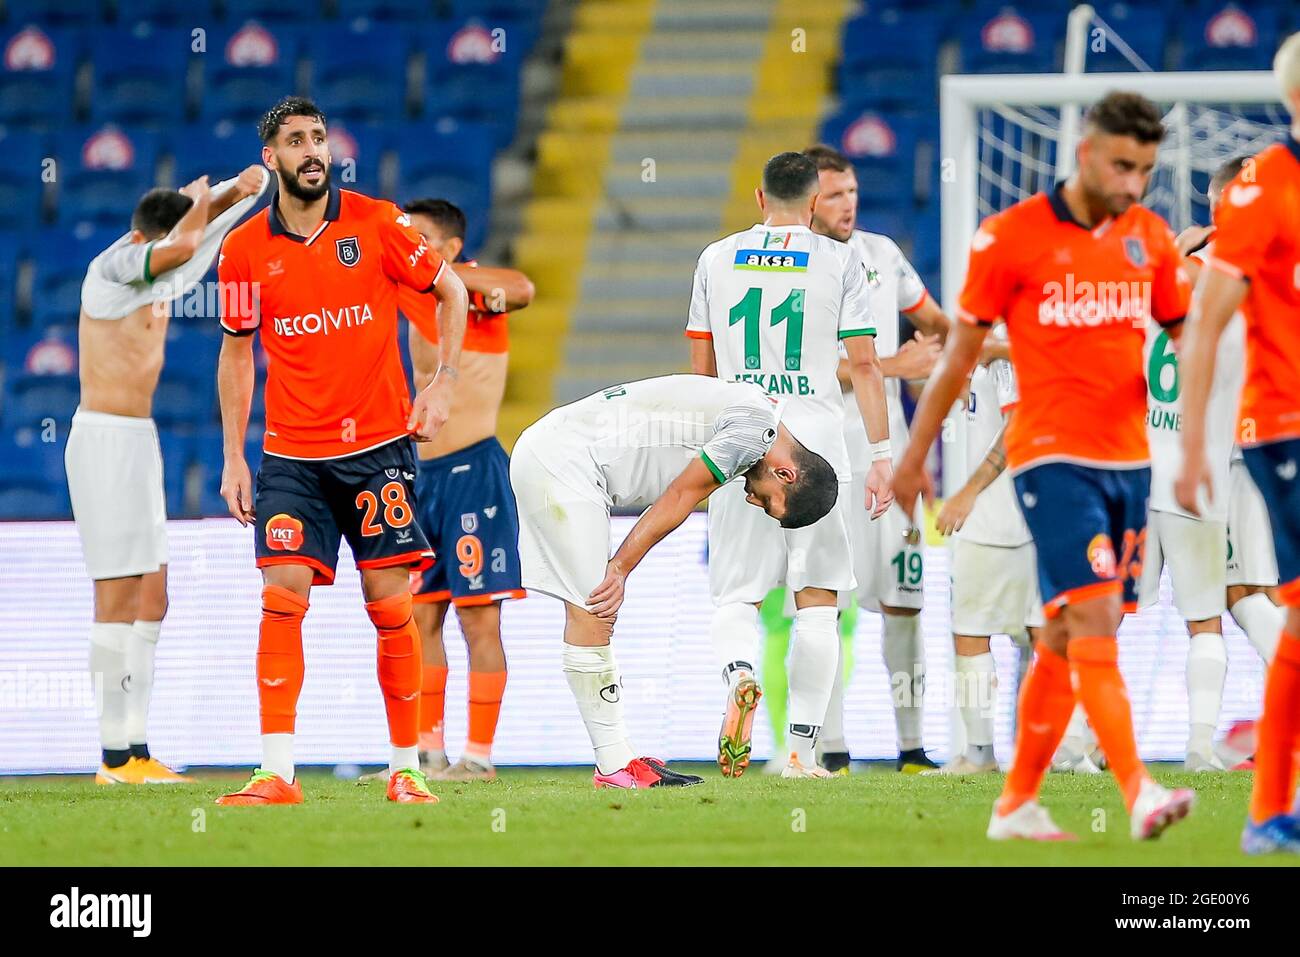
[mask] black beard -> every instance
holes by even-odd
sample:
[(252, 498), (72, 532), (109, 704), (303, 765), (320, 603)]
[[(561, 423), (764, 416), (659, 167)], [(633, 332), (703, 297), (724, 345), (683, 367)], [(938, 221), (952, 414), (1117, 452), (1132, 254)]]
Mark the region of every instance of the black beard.
[(325, 167), (323, 179), (318, 187), (308, 187), (302, 184), (297, 174), (290, 175), (286, 173), (283, 177), (284, 188), (293, 198), (305, 202), (313, 202), (326, 195), (330, 186), (330, 170)]

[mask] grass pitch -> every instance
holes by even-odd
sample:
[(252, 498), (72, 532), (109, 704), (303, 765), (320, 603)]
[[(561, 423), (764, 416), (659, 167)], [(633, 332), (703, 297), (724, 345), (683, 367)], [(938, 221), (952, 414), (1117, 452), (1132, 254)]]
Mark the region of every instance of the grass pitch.
[(852, 776), (825, 781), (787, 781), (762, 775), (758, 766), (736, 781), (723, 779), (713, 766), (696, 768), (707, 780), (696, 788), (629, 792), (592, 790), (590, 769), (504, 769), (495, 783), (435, 786), (442, 802), (432, 807), (395, 806), (385, 801), (382, 783), (362, 785), (323, 773), (302, 773), (306, 803), (297, 807), (219, 808), (211, 800), (245, 780), (245, 774), (207, 773), (193, 786), (165, 788), (96, 787), (89, 777), (0, 779), (0, 862), (19, 865), (901, 865), (1223, 865), (1300, 863), (1292, 857), (1245, 858), (1237, 849), (1252, 776), (1240, 773), (1195, 775), (1156, 770), (1162, 784), (1194, 786), (1199, 802), (1193, 815), (1157, 841), (1139, 845), (1129, 839), (1127, 818), (1111, 776), (1049, 775), (1042, 798), (1060, 825), (1081, 836), (1075, 844), (992, 843), (982, 836), (1002, 775), (944, 778), (903, 775), (859, 766)]

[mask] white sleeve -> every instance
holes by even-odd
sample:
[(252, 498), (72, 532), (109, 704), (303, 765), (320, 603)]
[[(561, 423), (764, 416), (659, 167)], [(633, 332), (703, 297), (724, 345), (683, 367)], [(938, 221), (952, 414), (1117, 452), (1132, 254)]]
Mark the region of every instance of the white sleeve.
[(693, 286), (686, 327), (686, 335), (698, 338), (711, 338), (712, 334), (709, 319), (707, 276), (708, 267), (706, 261), (709, 249), (706, 249), (697, 262), (694, 275)]
[(130, 234), (126, 234), (92, 261), (92, 266), (106, 282), (123, 285), (147, 282), (152, 278), (148, 272), (148, 261), (154, 242), (134, 243), (130, 241)]
[(897, 276), (897, 307), (900, 312), (908, 312), (918, 307), (927, 296), (926, 288), (914, 267), (895, 243), (893, 247), (895, 260), (894, 266)]
[(841, 308), (839, 318), (838, 334), (840, 339), (863, 334), (875, 336), (877, 331), (869, 300), (866, 270), (864, 265), (856, 253), (850, 252), (844, 267)]
[(721, 484), (744, 473), (762, 458), (771, 448), (777, 435), (778, 414), (775, 407), (763, 399), (763, 404), (747, 402), (727, 407), (718, 415), (715, 434), (701, 448), (701, 456), (716, 480)]
[(1018, 403), (1019, 399), (1018, 384), (1012, 364), (1006, 359), (994, 359), (988, 366), (989, 372), (993, 379), (997, 395), (999, 408), (1004, 411)]

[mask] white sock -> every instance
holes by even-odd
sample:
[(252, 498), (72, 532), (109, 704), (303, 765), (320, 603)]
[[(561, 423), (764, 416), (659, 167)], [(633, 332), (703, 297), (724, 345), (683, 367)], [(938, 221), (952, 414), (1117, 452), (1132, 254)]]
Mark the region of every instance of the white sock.
[(753, 675), (760, 642), (759, 610), (749, 603), (730, 603), (716, 608), (711, 620), (711, 638), (718, 665), (722, 670), (724, 680), (731, 686), (744, 674)]
[(819, 737), (819, 750), (823, 753), (846, 753), (848, 749), (844, 738), (843, 699), (844, 674), (843, 669), (843, 644), (839, 638), (837, 621), (837, 656), (835, 669), (832, 678), (831, 693)]
[(563, 668), (593, 746), (597, 768), (603, 774), (611, 774), (626, 767), (636, 756), (631, 747), (624, 724), (621, 681), (611, 645), (599, 646), (578, 646), (564, 643)]
[(925, 662), (919, 615), (908, 616), (884, 614), (883, 618), (882, 650), (885, 664), (889, 676), (900, 752), (920, 748), (922, 744), (922, 710), (925, 680)]
[(1015, 689), (1016, 693), (1013, 702), (1018, 701), (1019, 690), (1023, 683), (1033, 656), (1033, 650), (1028, 632), (1023, 631), (1018, 634), (1009, 636), (1017, 651), (1018, 656), (1017, 663), (1017, 677)]
[(132, 626), (132, 630), (125, 649), (126, 667), (130, 679), (127, 684), (126, 701), (126, 718), (129, 743), (133, 745), (147, 744), (147, 730), (148, 712), (154, 680), (154, 665), (156, 649), (160, 634), (161, 621), (136, 620)]
[(89, 664), (99, 724), (101, 748), (105, 750), (127, 750), (130, 744), (127, 726), (127, 694), (123, 686), (128, 673), (126, 651), (133, 627), (130, 623), (110, 622), (93, 622), (91, 626)]
[(1187, 751), (1203, 754), (1212, 754), (1213, 734), (1218, 723), (1227, 668), (1226, 642), (1221, 634), (1211, 632), (1191, 635), (1186, 668), (1186, 677), (1188, 693), (1190, 730)]
[(262, 769), (279, 775), (287, 784), (293, 784), (295, 772), (293, 753), (293, 743), (294, 735), (290, 733), (261, 734), (263, 752)]
[(415, 769), (419, 767), (419, 761), (418, 746), (402, 747), (391, 745), (389, 772), (390, 776), (400, 770), (407, 769)]
[(1091, 733), (1088, 727), (1086, 714), (1081, 704), (1076, 703), (1064, 736), (1057, 752), (1058, 755), (1065, 754), (1074, 759), (1081, 757), (1090, 752), (1089, 739)]
[(796, 610), (787, 669), (788, 681), (788, 697), (789, 747), (803, 766), (810, 767), (815, 763), (815, 747), (821, 724), (826, 714), (839, 655), (839, 639), (837, 631), (837, 612), (835, 606), (814, 606)]
[(955, 661), (956, 690), (958, 709), (966, 734), (967, 756), (974, 763), (986, 763), (992, 755), (997, 680), (995, 659), (990, 651), (971, 656), (957, 655)]
[(1266, 665), (1270, 664), (1279, 641), (1285, 618), (1283, 610), (1274, 604), (1264, 592), (1249, 595), (1237, 601), (1231, 608), (1231, 614), (1246, 634), (1248, 639), (1260, 655)]

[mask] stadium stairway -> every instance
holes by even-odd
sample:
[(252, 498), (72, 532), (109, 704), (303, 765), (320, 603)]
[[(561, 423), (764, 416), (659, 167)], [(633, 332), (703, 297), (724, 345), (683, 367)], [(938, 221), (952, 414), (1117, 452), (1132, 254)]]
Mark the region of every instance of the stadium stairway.
[(812, 141), (848, 0), (810, 4), (796, 0), (662, 0), (632, 4), (593, 0), (578, 6), (567, 50), (563, 88), (539, 141), (533, 200), (526, 216), (526, 233), (516, 246), (517, 262), (538, 281), (538, 305), (529, 309), (528, 376), (516, 376), (513, 398), (537, 408), (524, 425), (549, 405), (570, 401), (610, 383), (687, 369), (687, 348), (682, 334), (696, 258), (707, 243), (757, 218), (752, 192), (764, 160), (783, 149), (799, 149)]

